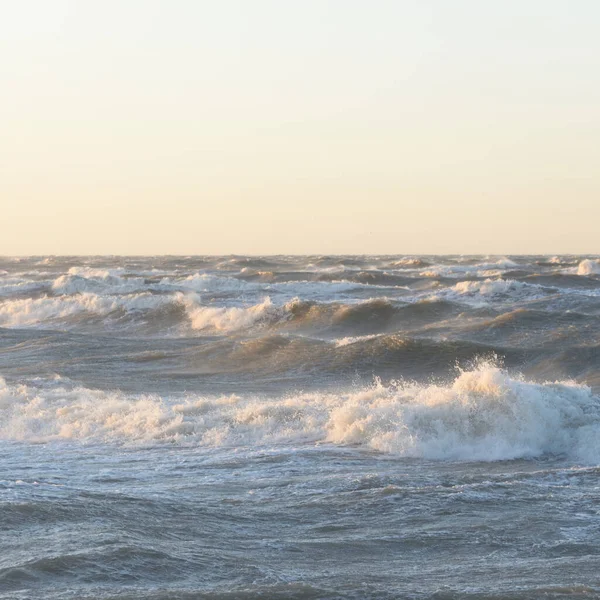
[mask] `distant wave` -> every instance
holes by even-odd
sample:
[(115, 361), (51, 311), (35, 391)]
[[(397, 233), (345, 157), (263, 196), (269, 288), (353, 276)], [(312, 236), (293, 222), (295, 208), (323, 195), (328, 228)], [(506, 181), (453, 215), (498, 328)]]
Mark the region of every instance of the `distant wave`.
[[(120, 335), (204, 336), (286, 332), (326, 339), (351, 339), (397, 332), (431, 331), (436, 321), (439, 335), (476, 331), (468, 322), (495, 318), (500, 314), (527, 306), (553, 314), (567, 310), (594, 316), (598, 308), (595, 298), (600, 298), (599, 261), (589, 257), (556, 257), (531, 259), (499, 257), (310, 257), (157, 257), (153, 259), (126, 259), (59, 257), (22, 259), (18, 262), (0, 258), (0, 328), (40, 328), (91, 332), (118, 331)], [(451, 333), (448, 322), (464, 313), (469, 315)]]
[(600, 275), (600, 262), (597, 260), (593, 260), (585, 259), (579, 263), (577, 270), (577, 275)]
[(423, 258), (415, 257), (406, 257), (390, 262), (387, 266), (389, 267), (402, 268), (425, 267), (430, 265), (431, 263)]
[(466, 302), (476, 305), (495, 304), (505, 302), (515, 302), (540, 298), (556, 292), (556, 290), (539, 285), (511, 279), (496, 279), (488, 278), (484, 280), (467, 280), (459, 282), (452, 286), (436, 292), (435, 296), (461, 302)]
[[(203, 301), (202, 295), (194, 292), (124, 292), (119, 294), (85, 291), (68, 294), (50, 295), (46, 294), (36, 297), (6, 299), (0, 303), (0, 327), (60, 327), (68, 329), (71, 325), (82, 325), (88, 320), (95, 322), (99, 319), (120, 320), (121, 324), (142, 324), (152, 322), (154, 329), (159, 330), (161, 325), (172, 328), (175, 320), (179, 320), (180, 332), (229, 333), (262, 326), (332, 330), (358, 334), (362, 332), (378, 332), (411, 322), (416, 325), (459, 312), (460, 307), (444, 300), (426, 300), (409, 304), (378, 298), (347, 304), (339, 302), (320, 302), (293, 298), (287, 302), (276, 304), (268, 295), (255, 303), (236, 306), (212, 305)], [(70, 279), (69, 286), (78, 285), (76, 280)], [(87, 281), (83, 289), (89, 288)]]

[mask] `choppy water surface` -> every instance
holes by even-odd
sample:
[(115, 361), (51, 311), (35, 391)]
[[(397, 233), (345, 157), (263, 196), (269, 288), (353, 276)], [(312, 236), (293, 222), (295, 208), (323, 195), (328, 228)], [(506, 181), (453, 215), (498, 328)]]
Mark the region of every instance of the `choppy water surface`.
[(600, 261), (594, 256), (424, 256), (269, 257), (59, 257), (0, 258), (0, 598), (161, 598), (547, 598), (600, 597)]

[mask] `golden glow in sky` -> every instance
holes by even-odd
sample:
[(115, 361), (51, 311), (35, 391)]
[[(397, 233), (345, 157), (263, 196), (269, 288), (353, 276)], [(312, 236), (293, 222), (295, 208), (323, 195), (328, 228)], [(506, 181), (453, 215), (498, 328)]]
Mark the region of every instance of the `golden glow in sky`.
[(1, 254), (400, 253), (455, 253), (600, 252), (600, 4), (594, 0), (453, 0), (217, 0), (0, 0), (0, 66), (2, 131), (0, 149)]

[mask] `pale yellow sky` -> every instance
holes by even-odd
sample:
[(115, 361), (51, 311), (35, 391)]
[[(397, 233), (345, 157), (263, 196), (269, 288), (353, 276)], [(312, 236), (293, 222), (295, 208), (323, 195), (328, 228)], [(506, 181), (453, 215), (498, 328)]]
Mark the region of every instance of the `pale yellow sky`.
[(0, 112), (2, 119), (0, 150), (1, 254), (388, 253), (600, 253), (600, 3), (593, 0), (218, 0), (0, 0)]

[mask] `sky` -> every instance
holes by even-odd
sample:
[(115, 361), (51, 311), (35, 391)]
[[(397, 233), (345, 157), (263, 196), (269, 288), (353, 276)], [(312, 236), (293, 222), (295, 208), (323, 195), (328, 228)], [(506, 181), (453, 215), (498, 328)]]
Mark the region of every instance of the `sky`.
[(593, 0), (0, 0), (0, 255), (73, 254), (486, 253), (600, 253), (600, 2)]

